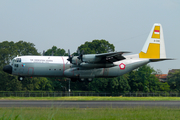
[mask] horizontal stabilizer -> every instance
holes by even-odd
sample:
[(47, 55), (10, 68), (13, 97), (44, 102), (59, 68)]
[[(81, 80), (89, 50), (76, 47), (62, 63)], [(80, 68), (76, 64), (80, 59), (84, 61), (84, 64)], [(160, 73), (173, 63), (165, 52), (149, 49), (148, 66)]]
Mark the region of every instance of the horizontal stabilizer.
[(160, 59), (150, 59), (150, 62), (155, 62), (167, 60), (176, 60), (171, 58), (167, 58), (163, 59), (164, 58)]

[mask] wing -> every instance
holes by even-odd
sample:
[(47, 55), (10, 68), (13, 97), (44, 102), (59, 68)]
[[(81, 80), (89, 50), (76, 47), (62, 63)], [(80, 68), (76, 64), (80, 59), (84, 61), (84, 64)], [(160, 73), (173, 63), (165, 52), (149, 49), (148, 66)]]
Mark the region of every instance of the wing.
[(101, 61), (99, 62), (103, 63), (101, 62), (108, 63), (106, 62), (110, 63), (114, 63), (113, 62), (122, 60), (127, 59), (123, 56), (121, 55), (125, 53), (129, 53), (131, 52), (122, 51), (121, 52), (117, 52), (105, 53), (94, 55), (97, 57), (101, 57)]

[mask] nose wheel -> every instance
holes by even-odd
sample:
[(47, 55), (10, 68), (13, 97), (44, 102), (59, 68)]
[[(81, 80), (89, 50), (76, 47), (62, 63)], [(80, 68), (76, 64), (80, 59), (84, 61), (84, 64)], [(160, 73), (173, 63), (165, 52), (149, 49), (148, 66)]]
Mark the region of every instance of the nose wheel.
[(22, 76), (18, 76), (18, 80), (21, 81), (25, 80), (24, 79), (24, 77)]

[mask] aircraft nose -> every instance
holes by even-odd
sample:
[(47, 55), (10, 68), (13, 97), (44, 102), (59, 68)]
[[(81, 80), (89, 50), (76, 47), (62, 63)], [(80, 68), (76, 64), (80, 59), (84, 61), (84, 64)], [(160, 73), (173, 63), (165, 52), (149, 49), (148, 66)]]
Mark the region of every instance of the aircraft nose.
[(12, 74), (12, 67), (13, 66), (7, 65), (3, 67), (3, 71), (6, 72), (10, 74)]

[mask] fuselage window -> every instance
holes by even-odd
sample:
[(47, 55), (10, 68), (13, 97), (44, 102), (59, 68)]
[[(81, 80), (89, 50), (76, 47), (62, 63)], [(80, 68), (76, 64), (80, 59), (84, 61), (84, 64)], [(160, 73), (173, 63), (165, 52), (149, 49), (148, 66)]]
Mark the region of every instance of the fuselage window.
[(14, 67), (18, 67), (18, 64), (14, 64)]

